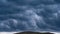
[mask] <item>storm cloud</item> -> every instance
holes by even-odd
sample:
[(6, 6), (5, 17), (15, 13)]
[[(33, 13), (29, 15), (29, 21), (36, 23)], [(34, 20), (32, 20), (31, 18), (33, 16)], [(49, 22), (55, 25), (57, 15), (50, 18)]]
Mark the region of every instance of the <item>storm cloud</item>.
[(27, 30), (38, 31), (60, 31), (60, 20), (59, 22), (60, 18), (60, 5), (59, 0), (0, 0), (0, 31), (23, 31)]

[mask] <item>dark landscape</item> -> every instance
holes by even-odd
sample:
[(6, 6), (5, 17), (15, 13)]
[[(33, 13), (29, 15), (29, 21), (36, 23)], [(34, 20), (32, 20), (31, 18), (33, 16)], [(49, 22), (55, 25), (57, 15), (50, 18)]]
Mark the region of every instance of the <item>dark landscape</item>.
[(22, 32), (18, 33), (14, 33), (17, 34), (53, 34), (55, 33), (44, 32), (46, 33), (36, 32)]

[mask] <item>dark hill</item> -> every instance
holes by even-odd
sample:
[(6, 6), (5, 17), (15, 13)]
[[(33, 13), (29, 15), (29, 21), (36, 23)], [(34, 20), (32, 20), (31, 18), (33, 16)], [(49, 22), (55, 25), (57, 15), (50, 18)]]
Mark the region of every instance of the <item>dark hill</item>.
[(31, 32), (27, 31), (29, 32), (24, 32), (14, 33), (17, 34), (52, 34), (54, 33), (45, 32), (47, 33), (35, 32)]

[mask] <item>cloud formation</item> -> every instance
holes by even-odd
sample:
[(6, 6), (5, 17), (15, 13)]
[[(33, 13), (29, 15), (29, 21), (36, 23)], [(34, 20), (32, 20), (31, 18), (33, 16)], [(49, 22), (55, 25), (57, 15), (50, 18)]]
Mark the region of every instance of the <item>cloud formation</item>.
[(60, 4), (56, 4), (58, 3), (54, 0), (0, 0), (0, 4), (1, 2), (0, 7), (0, 31), (22, 31), (27, 30), (38, 31), (36, 30), (41, 31), (60, 31), (59, 29), (60, 29), (59, 25), (60, 27), (59, 23), (60, 25), (59, 21), (60, 23), (59, 19), (60, 15), (59, 17), (60, 7), (59, 8)]

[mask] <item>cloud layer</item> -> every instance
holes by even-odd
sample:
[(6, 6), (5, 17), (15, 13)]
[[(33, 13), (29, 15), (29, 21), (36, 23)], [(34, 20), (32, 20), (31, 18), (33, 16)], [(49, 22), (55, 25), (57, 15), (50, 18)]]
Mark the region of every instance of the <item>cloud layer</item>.
[(0, 31), (23, 31), (27, 30), (38, 31), (60, 31), (60, 24), (59, 26), (60, 23), (59, 18), (60, 20), (59, 16), (60, 18), (60, 3), (59, 5), (58, 0), (0, 0)]

